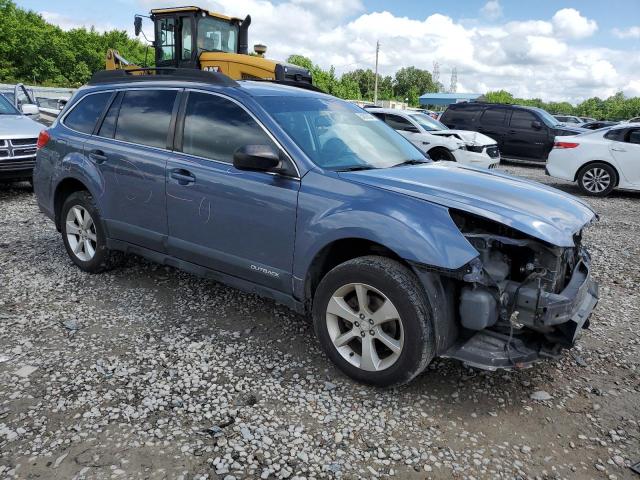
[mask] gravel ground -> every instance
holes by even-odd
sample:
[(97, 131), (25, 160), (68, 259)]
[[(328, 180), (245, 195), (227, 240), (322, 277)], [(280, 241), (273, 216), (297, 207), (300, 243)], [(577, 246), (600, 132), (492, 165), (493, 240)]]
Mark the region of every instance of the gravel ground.
[[(565, 352), (560, 362), (544, 362), (527, 371), (490, 373), (470, 369), (455, 361), (437, 360), (409, 386), (385, 391), (355, 384), (332, 367), (321, 353), (308, 320), (275, 303), (130, 256), (119, 269), (100, 275), (85, 274), (73, 266), (54, 227), (39, 211), (26, 184), (0, 187), (0, 478), (237, 478), (368, 478), (394, 476), (398, 478), (584, 478), (639, 479), (628, 466), (640, 460), (640, 330), (640, 194), (617, 193), (604, 200), (588, 199), (602, 218), (584, 237), (593, 256), (602, 298), (592, 318), (592, 326), (572, 352)], [(543, 181), (577, 194), (576, 186), (547, 179), (541, 169), (507, 166), (509, 172)]]

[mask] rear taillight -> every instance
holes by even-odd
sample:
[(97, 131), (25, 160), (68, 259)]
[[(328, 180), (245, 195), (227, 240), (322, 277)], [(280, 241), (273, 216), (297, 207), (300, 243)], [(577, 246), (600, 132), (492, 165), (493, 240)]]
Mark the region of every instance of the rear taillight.
[(579, 143), (572, 142), (568, 142), (559, 141), (555, 142), (553, 148), (558, 149), (570, 149), (575, 148), (579, 146)]
[(50, 135), (48, 131), (49, 130), (42, 130), (39, 135), (36, 146), (37, 150), (42, 148), (47, 144), (50, 139)]

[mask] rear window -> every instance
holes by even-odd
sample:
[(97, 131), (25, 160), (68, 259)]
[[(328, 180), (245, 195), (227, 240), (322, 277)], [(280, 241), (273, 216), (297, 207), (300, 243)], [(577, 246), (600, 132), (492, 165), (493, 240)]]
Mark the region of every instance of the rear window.
[(96, 124), (112, 95), (112, 92), (102, 92), (99, 93), (87, 95), (78, 102), (64, 120), (64, 125), (76, 131), (88, 134), (92, 133)]
[(448, 126), (457, 125), (471, 125), (477, 114), (481, 113), (482, 107), (480, 106), (470, 105), (460, 108), (448, 108), (443, 114), (440, 120), (443, 123)]
[(605, 134), (604, 137), (610, 140), (617, 141), (624, 141), (625, 132), (625, 128), (618, 128), (616, 129), (612, 129)]
[(169, 129), (173, 107), (177, 94), (176, 90), (133, 90), (126, 92), (121, 104), (115, 134), (116, 139), (133, 143), (162, 148), (166, 148)]

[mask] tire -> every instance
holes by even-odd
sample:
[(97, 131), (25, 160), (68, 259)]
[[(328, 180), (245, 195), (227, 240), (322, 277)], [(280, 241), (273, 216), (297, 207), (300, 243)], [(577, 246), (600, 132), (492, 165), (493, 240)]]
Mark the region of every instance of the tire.
[[(106, 247), (106, 236), (101, 217), (90, 193), (86, 191), (79, 191), (71, 194), (65, 199), (62, 207), (60, 220), (62, 237), (65, 247), (70, 258), (81, 270), (91, 273), (99, 273), (110, 269), (116, 262), (118, 255)], [(85, 220), (88, 213), (90, 221), (84, 224), (82, 229), (78, 227), (82, 224), (76, 215), (77, 211), (81, 212), (81, 218)], [(81, 229), (85, 232), (80, 233)]]
[[(432, 315), (434, 305), (416, 275), (402, 264), (392, 259), (376, 256), (365, 256), (348, 261), (332, 269), (321, 281), (316, 291), (313, 303), (313, 318), (315, 330), (323, 350), (342, 372), (359, 382), (382, 387), (396, 386), (408, 383), (426, 368), (435, 355), (435, 339)], [(367, 304), (364, 310), (360, 306), (358, 295), (364, 290)], [(372, 350), (372, 345), (375, 349), (374, 361), (366, 361), (364, 353)], [(396, 313), (398, 318), (377, 324), (382, 317), (393, 318)], [(331, 313), (338, 311), (345, 317)], [(392, 345), (396, 351), (387, 346)]]
[(603, 162), (596, 162), (583, 167), (578, 173), (577, 178), (578, 184), (583, 193), (591, 196), (604, 197), (611, 193), (617, 184), (617, 173), (611, 165)]
[(438, 147), (433, 149), (428, 152), (429, 157), (435, 162), (440, 161), (450, 161), (455, 162), (456, 160), (452, 153), (446, 149)]

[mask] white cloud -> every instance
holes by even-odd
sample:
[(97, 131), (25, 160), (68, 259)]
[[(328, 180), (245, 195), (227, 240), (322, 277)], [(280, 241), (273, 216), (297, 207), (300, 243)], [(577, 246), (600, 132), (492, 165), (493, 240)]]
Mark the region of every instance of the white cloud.
[(489, 0), (481, 9), (481, 14), (485, 17), (489, 19), (493, 20), (497, 19), (501, 17), (503, 13), (499, 0)]
[(573, 38), (582, 38), (590, 36), (599, 28), (595, 20), (591, 20), (581, 15), (581, 14), (578, 10), (571, 8), (564, 8), (556, 12), (552, 19), (554, 30), (558, 35)]
[[(630, 95), (639, 94), (637, 73), (640, 69), (640, 52), (637, 47), (630, 46), (624, 50), (608, 49), (585, 44), (582, 39), (596, 31), (597, 24), (573, 9), (562, 9), (550, 18), (541, 18), (487, 25), (480, 22), (462, 23), (448, 16), (436, 13), (420, 18), (397, 16), (387, 11), (366, 12), (360, 0), (326, 0), (322, 2), (306, 0), (204, 0), (201, 7), (240, 17), (251, 14), (250, 45), (261, 43), (268, 45), (267, 57), (282, 60), (295, 53), (307, 56), (324, 68), (334, 65), (338, 73), (360, 68), (374, 68), (376, 40), (381, 42), (380, 71), (383, 75), (393, 75), (399, 68), (410, 66), (431, 70), (434, 60), (440, 63), (441, 83), (448, 86), (450, 70), (457, 67), (459, 91), (484, 92), (490, 90), (507, 89), (517, 96), (576, 101), (593, 96), (605, 97), (621, 90)], [(166, 5), (164, 0), (138, 0), (138, 12)], [(132, 26), (124, 25), (125, 29), (132, 34)]]
[(640, 39), (640, 26), (633, 26), (626, 29), (621, 29), (615, 28), (611, 31), (615, 36), (621, 39)]

